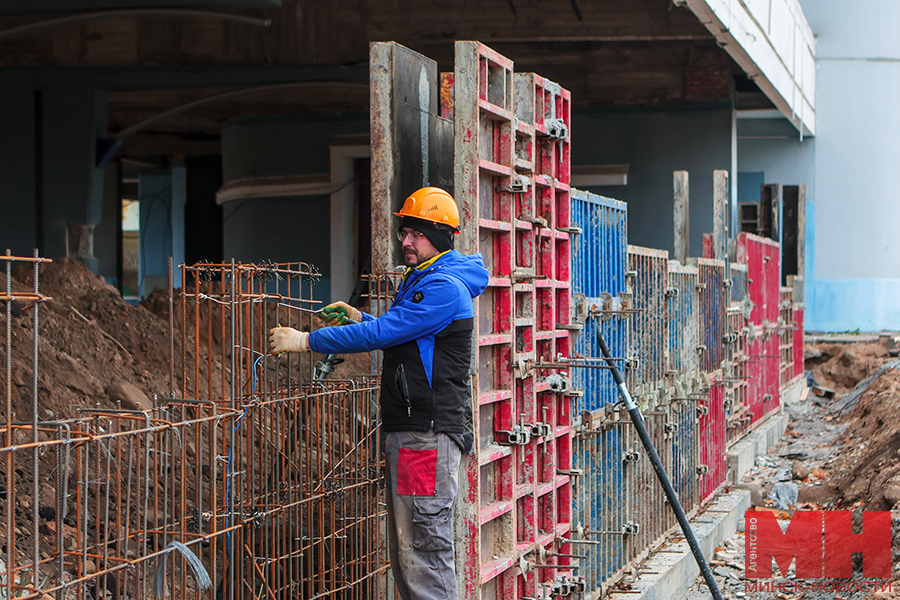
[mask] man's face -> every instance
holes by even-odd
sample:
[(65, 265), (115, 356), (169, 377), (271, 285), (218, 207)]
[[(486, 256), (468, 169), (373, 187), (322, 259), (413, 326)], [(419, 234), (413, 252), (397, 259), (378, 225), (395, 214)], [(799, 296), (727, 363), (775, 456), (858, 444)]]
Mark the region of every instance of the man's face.
[(428, 239), (424, 234), (409, 228), (404, 228), (399, 231), (399, 235), (403, 252), (405, 265), (408, 267), (413, 268), (440, 254), (440, 252)]

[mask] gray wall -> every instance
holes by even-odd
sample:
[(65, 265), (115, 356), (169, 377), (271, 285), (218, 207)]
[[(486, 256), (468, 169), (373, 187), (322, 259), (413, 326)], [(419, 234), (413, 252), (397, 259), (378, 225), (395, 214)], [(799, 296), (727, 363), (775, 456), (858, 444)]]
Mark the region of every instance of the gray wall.
[[(104, 237), (110, 232), (103, 220), (110, 214), (104, 206), (104, 172), (94, 167), (97, 138), (108, 134), (107, 93), (116, 91), (261, 85), (289, 81), (340, 81), (365, 82), (369, 73), (366, 65), (345, 68), (262, 66), (244, 66), (208, 68), (173, 67), (19, 68), (0, 68), (0, 171), (0, 253), (8, 247), (17, 255), (29, 255), (39, 245), (42, 255), (56, 258), (66, 255), (66, 223), (101, 224)], [(111, 245), (108, 238), (98, 239), (95, 232), (95, 251), (103, 275), (112, 276), (115, 269), (109, 267)], [(43, 154), (40, 161), (36, 160), (36, 91), (40, 93)], [(43, 188), (43, 218), (39, 221), (37, 213), (38, 182)], [(306, 139), (300, 135), (295, 143), (305, 145)], [(327, 161), (327, 151), (324, 156), (310, 156)], [(38, 174), (42, 162), (44, 175)]]
[(585, 111), (573, 113), (572, 165), (607, 164), (630, 164), (627, 186), (591, 187), (589, 191), (628, 202), (629, 244), (674, 250), (673, 219), (673, 171), (688, 170), (690, 177), (690, 232), (691, 256), (699, 256), (702, 252), (702, 234), (712, 232), (713, 170), (720, 169), (731, 171), (732, 143), (732, 109), (723, 107), (696, 110), (589, 112)]
[[(806, 307), (810, 309), (815, 263), (815, 230), (816, 222), (815, 201), (816, 191), (815, 164), (816, 138), (806, 138), (801, 141), (798, 130), (785, 119), (737, 120), (739, 172), (764, 172), (764, 183), (775, 183), (783, 185), (806, 185), (805, 271), (804, 276)], [(754, 201), (759, 201), (760, 191), (758, 187), (750, 192)], [(807, 326), (810, 321), (805, 317)]]
[(862, 0), (851, 3), (835, 0), (802, 0), (803, 10), (817, 38), (817, 134), (815, 147), (816, 233), (814, 284), (806, 301), (810, 306), (809, 329), (844, 330), (859, 328), (863, 330), (900, 329), (900, 242), (896, 231), (900, 218), (900, 167), (900, 111), (896, 102), (900, 94), (900, 38), (895, 34), (900, 20), (900, 4), (893, 0)]
[[(280, 262), (302, 261), (313, 264), (323, 276), (314, 289), (316, 300), (329, 300), (331, 295), (330, 280), (330, 195), (236, 200), (224, 205), (224, 256), (243, 262), (259, 262), (265, 260)], [(225, 183), (250, 177), (257, 177), (313, 174), (330, 175), (329, 143), (334, 136), (358, 134), (368, 135), (369, 129), (368, 115), (351, 116), (344, 118), (323, 119), (295, 118), (237, 119), (224, 124), (222, 129), (223, 177)]]

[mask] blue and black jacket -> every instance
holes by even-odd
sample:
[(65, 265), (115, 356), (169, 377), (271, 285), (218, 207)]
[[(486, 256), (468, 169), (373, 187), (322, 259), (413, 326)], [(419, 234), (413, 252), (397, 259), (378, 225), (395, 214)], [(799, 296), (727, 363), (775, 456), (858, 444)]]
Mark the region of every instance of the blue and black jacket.
[(384, 349), (384, 359), (381, 386), (381, 401), (384, 431), (434, 431), (448, 433), (467, 453), (471, 446), (471, 410), (468, 380), (471, 358), (474, 321), (473, 300), (487, 288), (488, 274), (481, 255), (465, 256), (452, 250), (441, 255), (433, 262), (411, 270), (400, 287), (389, 310), (378, 319), (364, 313), (362, 323), (321, 329), (311, 333), (309, 340), (311, 349), (320, 353), (353, 353)]

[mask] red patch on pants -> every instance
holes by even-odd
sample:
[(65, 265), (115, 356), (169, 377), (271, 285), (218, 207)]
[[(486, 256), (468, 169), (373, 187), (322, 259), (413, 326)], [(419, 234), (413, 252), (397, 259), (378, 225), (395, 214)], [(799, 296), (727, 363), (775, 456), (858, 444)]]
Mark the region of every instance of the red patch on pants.
[(437, 449), (426, 449), (420, 450), (405, 448), (400, 448), (398, 453), (397, 474), (397, 494), (415, 496), (434, 496), (436, 489), (436, 471)]

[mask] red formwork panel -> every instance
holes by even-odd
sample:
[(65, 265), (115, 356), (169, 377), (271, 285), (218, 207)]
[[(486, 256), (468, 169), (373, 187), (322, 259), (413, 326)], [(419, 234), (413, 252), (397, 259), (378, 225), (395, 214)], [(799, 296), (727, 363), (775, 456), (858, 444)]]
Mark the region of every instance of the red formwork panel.
[(725, 392), (725, 386), (720, 382), (710, 386), (707, 403), (701, 403), (701, 410), (702, 414), (699, 426), (700, 444), (701, 501), (707, 501), (725, 481), (727, 473), (726, 453), (727, 433), (726, 425), (727, 421), (724, 402)]
[(457, 561), (461, 596), (470, 599), (502, 599), (551, 595), (554, 583), (575, 581), (570, 558), (558, 555), (575, 554), (567, 542), (572, 520), (571, 415), (565, 359), (570, 356), (569, 263), (570, 93), (536, 74), (514, 74), (513, 62), (478, 42), (457, 42), (454, 75), (443, 80), (454, 87), (452, 113), (455, 124), (455, 192), (464, 214), (473, 216), (462, 236), (478, 242), (470, 250), (482, 252), (490, 273), (489, 288), (476, 302), (477, 349), (474, 388), (477, 393), (474, 420), (476, 431), (476, 459), (464, 462), (457, 528)]
[(780, 337), (779, 333), (780, 309), (780, 248), (778, 243), (770, 239), (747, 233), (740, 233), (737, 238), (738, 262), (747, 265), (747, 293), (752, 305), (749, 321), (748, 365), (751, 387), (750, 404), (754, 422), (776, 409), (780, 401)]

